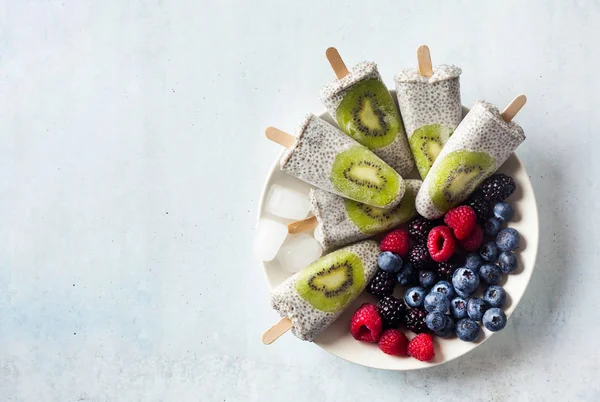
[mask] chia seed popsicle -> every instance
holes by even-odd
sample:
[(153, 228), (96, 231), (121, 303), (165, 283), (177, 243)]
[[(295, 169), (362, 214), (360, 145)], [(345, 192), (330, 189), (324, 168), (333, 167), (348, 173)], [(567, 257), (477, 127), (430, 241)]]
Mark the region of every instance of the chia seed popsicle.
[(337, 319), (345, 309), (365, 288), (377, 271), (377, 260), (380, 250), (377, 242), (369, 240), (353, 244), (322, 257), (282, 283), (271, 292), (271, 306), (283, 317), (287, 317), (291, 323), (291, 330), (298, 338), (308, 341), (312, 341), (326, 328)]
[(462, 107), (460, 93), (460, 79), (461, 69), (451, 65), (441, 65), (434, 69), (432, 75), (428, 77), (421, 75), (417, 69), (401, 70), (395, 77), (395, 83), (400, 111), (405, 127), (410, 147), (421, 178), (425, 178), (438, 155), (447, 141), (461, 121), (462, 115)]
[[(402, 122), (391, 95), (382, 80), (375, 63), (371, 62), (364, 62), (360, 63), (348, 71), (338, 53), (333, 49), (337, 62), (342, 64), (345, 76), (340, 78), (323, 88), (321, 92), (321, 99), (331, 116), (338, 124), (342, 131), (372, 151), (403, 176), (407, 176), (414, 168), (414, 162), (407, 141)], [(334, 67), (330, 48), (326, 54)]]
[(399, 204), (405, 192), (405, 183), (401, 176), (387, 164), (368, 149), (323, 120), (313, 115), (308, 115), (302, 123), (297, 136), (293, 144), (285, 153), (281, 159), (280, 164), (283, 171), (306, 182), (322, 189), (353, 200), (373, 206), (387, 209), (392, 208)]
[(387, 210), (370, 206), (340, 197), (320, 189), (312, 189), (309, 196), (312, 207), (312, 211), (318, 222), (314, 234), (315, 239), (319, 242), (326, 252), (389, 230), (411, 219), (416, 214), (415, 201), (416, 195), (422, 183), (420, 180), (406, 180), (406, 190), (402, 202), (395, 207)]
[(523, 129), (517, 124), (510, 121), (524, 104), (526, 99), (523, 95), (519, 95), (502, 114), (494, 105), (481, 101), (476, 102), (439, 154), (417, 195), (416, 204), (417, 211), (426, 218), (431, 219), (439, 218), (446, 212), (466, 199), (484, 180), (495, 172), (525, 139)]

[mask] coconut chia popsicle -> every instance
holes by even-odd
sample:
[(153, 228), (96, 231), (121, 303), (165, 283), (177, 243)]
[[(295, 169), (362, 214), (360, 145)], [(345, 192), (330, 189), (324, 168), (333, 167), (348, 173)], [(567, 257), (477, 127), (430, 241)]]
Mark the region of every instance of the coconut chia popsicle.
[(371, 62), (363, 62), (350, 69), (348, 74), (323, 88), (321, 92), (321, 99), (331, 116), (338, 124), (342, 131), (372, 151), (403, 176), (407, 176), (414, 168), (414, 162), (407, 141), (402, 122), (391, 95), (382, 80), (375, 63)]
[(416, 207), (419, 214), (429, 219), (435, 219), (440, 217), (446, 212), (466, 199), (475, 189), (484, 180), (495, 172), (525, 139), (523, 129), (514, 122), (506, 122), (496, 107), (488, 102), (478, 101), (474, 105), (443, 148), (424, 181), (418, 193), (416, 200)]
[(344, 310), (365, 288), (377, 271), (377, 258), (380, 251), (377, 242), (369, 240), (353, 244), (322, 257), (282, 283), (271, 292), (271, 305), (282, 317), (286, 317), (291, 321), (293, 333), (302, 340), (312, 341), (326, 328), (339, 317)]
[(417, 69), (401, 70), (395, 77), (395, 83), (400, 111), (405, 127), (410, 147), (421, 178), (425, 178), (442, 148), (461, 121), (462, 115), (462, 107), (460, 93), (460, 79), (461, 69), (451, 65), (441, 65), (433, 70), (433, 74), (429, 77), (421, 75)]
[(308, 183), (337, 195), (380, 208), (392, 208), (399, 204), (404, 194), (405, 186), (403, 178), (387, 164), (368, 149), (323, 120), (313, 115), (308, 115), (301, 125), (293, 146), (284, 153), (280, 163), (283, 171)]
[(351, 200), (346, 199), (320, 189), (311, 189), (310, 198), (313, 213), (318, 223), (313, 236), (322, 246), (326, 252), (389, 230), (411, 219), (416, 214), (415, 201), (416, 195), (422, 183), (420, 180), (406, 180), (406, 190), (402, 201), (395, 207), (388, 210), (370, 206)]

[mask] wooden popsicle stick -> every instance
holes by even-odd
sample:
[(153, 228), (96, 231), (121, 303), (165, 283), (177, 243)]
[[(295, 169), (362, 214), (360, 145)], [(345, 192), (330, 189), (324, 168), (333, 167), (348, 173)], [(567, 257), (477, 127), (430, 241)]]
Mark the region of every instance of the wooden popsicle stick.
[(300, 233), (307, 232), (316, 228), (318, 224), (318, 219), (314, 216), (301, 220), (292, 222), (287, 225), (289, 235), (290, 234), (296, 234)]
[(268, 345), (272, 343), (285, 333), (292, 328), (292, 323), (290, 319), (284, 316), (279, 322), (274, 325), (262, 334), (261, 341), (262, 339), (263, 344)]
[(345, 64), (336, 48), (331, 47), (326, 50), (326, 57), (328, 60), (338, 79), (342, 78), (349, 74), (349, 72)]
[(520, 110), (525, 104), (527, 100), (526, 95), (520, 94), (514, 98), (512, 102), (507, 106), (501, 114), (502, 119), (507, 123), (512, 121), (512, 120), (517, 114)]
[(430, 77), (433, 75), (433, 71), (429, 48), (425, 45), (422, 45), (417, 48), (417, 55), (419, 74), (425, 77)]
[(283, 146), (288, 149), (292, 148), (295, 142), (295, 137), (283, 131), (273, 127), (269, 127), (265, 130), (265, 134), (268, 139)]

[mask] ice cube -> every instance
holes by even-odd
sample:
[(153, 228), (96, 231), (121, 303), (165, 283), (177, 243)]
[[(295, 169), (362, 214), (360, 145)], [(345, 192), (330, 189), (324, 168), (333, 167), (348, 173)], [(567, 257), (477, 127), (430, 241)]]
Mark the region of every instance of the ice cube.
[(253, 249), (255, 257), (263, 261), (270, 261), (274, 259), (277, 253), (287, 236), (288, 231), (287, 226), (279, 222), (265, 218), (259, 219), (259, 221)]
[(276, 216), (289, 219), (298, 220), (306, 218), (311, 206), (307, 195), (301, 193), (295, 190), (275, 184), (271, 187), (267, 196), (266, 207), (266, 211)]
[(277, 255), (277, 259), (280, 263), (283, 270), (294, 273), (299, 271), (322, 256), (323, 251), (319, 243), (311, 236), (307, 234), (298, 234), (300, 235), (290, 236), (289, 240), (281, 247)]

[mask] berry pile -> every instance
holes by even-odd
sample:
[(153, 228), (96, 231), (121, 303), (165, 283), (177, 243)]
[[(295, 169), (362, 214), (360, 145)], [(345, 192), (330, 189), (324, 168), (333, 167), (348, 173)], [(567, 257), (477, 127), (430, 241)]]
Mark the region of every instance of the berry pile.
[[(505, 174), (495, 174), (489, 178), (461, 205), (447, 212), (442, 220), (434, 221), (418, 216), (408, 224), (408, 230), (398, 229), (388, 233), (381, 241), (381, 253), (378, 259), (379, 270), (367, 287), (367, 291), (379, 300), (377, 304), (364, 304), (355, 312), (351, 326), (352, 335), (359, 341), (378, 343), (384, 353), (400, 356), (411, 356), (423, 361), (430, 361), (434, 356), (433, 335), (445, 338), (455, 336), (466, 342), (475, 342), (481, 334), (481, 325), (493, 332), (503, 329), (506, 324), (506, 317), (502, 309), (507, 294), (500, 284), (505, 274), (513, 273), (519, 266), (514, 251), (519, 247), (520, 236), (517, 230), (504, 226), (513, 218), (514, 210), (506, 200), (517, 189), (514, 180)], [(402, 326), (416, 335), (410, 342), (401, 330)], [(398, 285), (404, 287), (403, 297), (393, 297)], [(481, 298), (474, 295), (481, 287), (483, 291)]]

